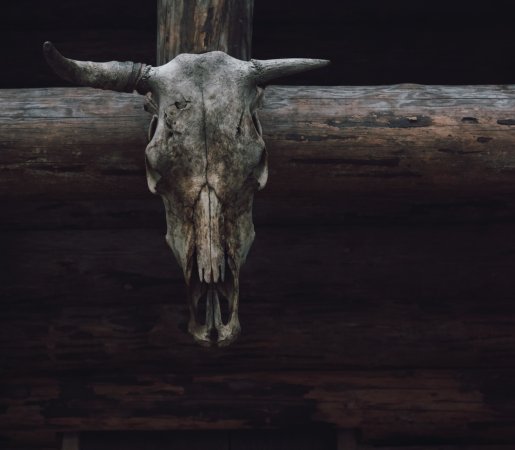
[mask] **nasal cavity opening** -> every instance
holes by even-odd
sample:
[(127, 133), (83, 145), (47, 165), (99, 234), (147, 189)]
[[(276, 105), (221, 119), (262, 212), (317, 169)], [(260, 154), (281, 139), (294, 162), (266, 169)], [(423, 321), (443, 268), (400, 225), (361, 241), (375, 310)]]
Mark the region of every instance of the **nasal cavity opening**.
[[(210, 287), (206, 285), (207, 289), (203, 289), (203, 293), (200, 298), (197, 304), (195, 317), (198, 324), (201, 325), (206, 325), (207, 310), (208, 300), (207, 302), (208, 292), (209, 288), (216, 289), (216, 287)], [(229, 300), (217, 289), (219, 308), (220, 306), (220, 314), (222, 323), (225, 325), (229, 322), (231, 314)], [(215, 314), (215, 311), (212, 311), (213, 318)]]
[(207, 301), (207, 292), (205, 292), (201, 297), (198, 302), (196, 310), (196, 318), (197, 324), (202, 325), (206, 325)]
[(230, 319), (230, 308), (228, 299), (221, 295), (219, 295), (219, 300), (221, 316), (222, 323), (226, 326)]

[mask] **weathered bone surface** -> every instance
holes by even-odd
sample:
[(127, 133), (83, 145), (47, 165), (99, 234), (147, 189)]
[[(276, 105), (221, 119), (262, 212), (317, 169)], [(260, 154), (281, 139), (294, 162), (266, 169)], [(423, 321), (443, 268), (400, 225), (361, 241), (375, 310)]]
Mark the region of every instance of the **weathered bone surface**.
[(118, 91), (136, 91), (147, 95), (145, 107), (153, 116), (149, 131), (149, 142), (145, 154), (149, 191), (161, 196), (165, 205), (167, 224), (166, 240), (183, 270), (188, 287), (190, 312), (189, 331), (199, 344), (224, 346), (234, 341), (241, 331), (238, 316), (239, 296), (239, 272), (254, 238), (252, 206), (254, 192), (264, 187), (267, 181), (267, 155), (257, 114), (262, 92), (259, 85), (277, 77), (325, 66), (329, 61), (308, 59), (291, 59), (242, 61), (218, 51), (201, 54), (181, 54), (163, 66), (154, 67), (128, 62), (95, 63), (70, 60), (60, 55), (50, 42), (43, 44), (47, 61), (60, 76), (77, 84)]

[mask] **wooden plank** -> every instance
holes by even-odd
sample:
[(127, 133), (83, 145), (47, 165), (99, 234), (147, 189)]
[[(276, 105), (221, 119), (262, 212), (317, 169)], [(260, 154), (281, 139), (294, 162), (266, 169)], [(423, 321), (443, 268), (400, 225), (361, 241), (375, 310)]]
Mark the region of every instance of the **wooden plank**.
[(200, 430), (192, 431), (177, 430), (169, 431), (135, 431), (129, 429), (121, 431), (106, 431), (102, 432), (94, 431), (85, 432), (81, 433), (81, 450), (195, 450), (231, 450), (229, 432), (227, 431)]
[[(270, 179), (262, 198), (280, 198), (311, 204), (338, 199), (338, 206), (357, 214), (405, 207), (429, 207), (436, 202), (501, 204), (509, 209), (513, 200), (515, 155), (514, 151), (515, 89), (507, 86), (459, 87), (406, 86), (334, 88), (268, 87), (261, 117), (270, 154)], [(68, 198), (128, 198), (148, 196), (144, 174), (143, 155), (148, 117), (141, 108), (141, 98), (135, 95), (111, 93), (84, 88), (77, 89), (0, 91), (4, 107), (0, 114), (0, 139), (1, 163), (0, 196), (4, 198), (42, 198), (60, 200)]]
[(238, 430), (230, 433), (230, 450), (332, 450), (336, 449), (336, 442), (334, 430), (328, 427), (322, 427), (317, 427), (301, 428), (291, 427), (280, 430)]
[(334, 431), (326, 427), (310, 427), (310, 429), (256, 430), (207, 431), (203, 430), (193, 431), (133, 431), (129, 430), (123, 431), (85, 432), (81, 434), (81, 450), (111, 450), (115, 449), (134, 450), (140, 450), (150, 448), (154, 450), (202, 450), (206, 449), (219, 450), (326, 450), (335, 448)]
[(188, 0), (159, 0), (157, 4), (158, 31), (157, 36), (157, 65), (164, 65), (180, 53), (201, 53), (216, 50), (223, 51), (234, 57), (244, 60), (250, 60), (252, 33), (252, 20), (254, 0), (210, 0), (199, 2), (192, 2)]
[[(21, 90), (3, 91), (2, 100), (10, 99), (11, 106), (1, 118), (1, 124), (2, 184), (1, 192), (5, 195), (11, 188), (16, 189), (16, 180), (23, 176), (29, 185), (38, 179), (40, 185), (31, 193), (37, 195), (36, 191), (46, 184), (49, 189), (40, 196), (57, 199), (59, 190), (78, 189), (71, 196), (81, 196), (89, 191), (91, 183), (101, 182), (105, 188), (118, 183), (122, 191), (130, 192), (129, 185), (136, 184), (141, 195), (146, 190), (142, 157), (146, 142), (147, 115), (143, 110), (142, 100), (138, 95), (105, 96), (102, 91), (90, 89), (60, 89), (56, 90)], [(15, 194), (18, 199), (23, 197), (23, 190)], [(56, 100), (55, 95), (62, 97), (63, 102)]]
[(515, 264), (515, 237), (512, 223), (492, 226), (420, 227), (327, 227), (288, 229), (287, 238), (282, 227), (257, 229), (257, 238), (241, 276), (241, 309), (242, 335), (237, 344), (226, 349), (200, 350), (186, 331), (188, 309), (182, 274), (164, 240), (164, 229), (4, 232), (1, 236), (3, 267), (0, 273), (0, 343), (3, 371), (22, 374), (46, 371), (133, 370), (139, 367), (155, 370), (217, 372), (222, 367), (229, 371), (256, 370), (267, 367), (283, 370), (338, 370), (344, 368), (417, 367), (434, 368), (515, 367), (515, 313), (513, 268)]
[(228, 374), (224, 373), (215, 374), (191, 373), (187, 375), (126, 373), (76, 374), (72, 377), (35, 377), (4, 379), (1, 396), (0, 427), (14, 430), (20, 428), (65, 430), (150, 430), (207, 429), (218, 430), (260, 428), (310, 427), (315, 424), (345, 428), (360, 428), (364, 442), (392, 441), (401, 434), (406, 440), (443, 439), (459, 441), (464, 438), (496, 444), (513, 442), (515, 438), (515, 412), (511, 395), (515, 373), (511, 370), (488, 370), (426, 371), (414, 370), (394, 371), (270, 372)]
[(0, 447), (3, 450), (56, 450), (60, 449), (59, 444), (60, 440), (57, 435), (57, 433), (52, 430), (36, 430), (26, 429), (10, 430), (2, 429), (0, 432)]
[[(255, 199), (253, 207), (253, 220), (258, 230), (263, 226), (373, 226), (379, 227), (392, 226), (448, 226), (480, 224), (485, 226), (489, 224), (515, 222), (515, 197), (511, 200), (490, 199), (461, 201), (453, 198), (442, 198), (432, 201), (422, 199), (396, 202), (390, 199), (388, 208), (369, 196), (360, 200), (342, 196), (335, 198), (328, 196), (311, 200), (303, 198), (286, 200), (278, 195), (273, 197), (264, 192), (260, 192)], [(78, 229), (164, 229), (164, 209), (161, 199), (155, 196), (139, 199), (108, 199), (73, 201), (46, 200), (36, 200), (18, 201), (14, 199), (0, 201), (0, 208), (3, 216), (0, 222), (0, 230), (55, 230)]]

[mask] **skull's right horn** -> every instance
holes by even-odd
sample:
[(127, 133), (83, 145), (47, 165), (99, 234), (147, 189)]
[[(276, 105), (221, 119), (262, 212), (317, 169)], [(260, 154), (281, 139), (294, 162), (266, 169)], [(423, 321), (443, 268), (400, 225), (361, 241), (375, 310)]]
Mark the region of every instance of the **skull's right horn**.
[(59, 53), (50, 41), (46, 41), (43, 46), (45, 58), (48, 63), (57, 74), (66, 80), (79, 85), (122, 92), (132, 92), (135, 90), (142, 94), (146, 94), (150, 90), (147, 83), (151, 67), (141, 63), (111, 61), (102, 63), (86, 61), (78, 61), (66, 58)]
[(255, 79), (258, 84), (266, 82), (276, 78), (323, 67), (330, 64), (330, 60), (300, 58), (288, 58), (284, 59), (256, 60), (252, 59), (251, 61), (254, 71), (254, 75)]

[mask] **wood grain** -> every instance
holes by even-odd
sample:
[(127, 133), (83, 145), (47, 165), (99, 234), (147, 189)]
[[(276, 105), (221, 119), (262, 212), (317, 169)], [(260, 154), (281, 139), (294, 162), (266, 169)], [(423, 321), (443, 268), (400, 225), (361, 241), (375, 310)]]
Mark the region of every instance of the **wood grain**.
[(401, 434), (406, 441), (443, 438), (458, 441), (464, 437), (493, 444), (507, 443), (515, 438), (515, 413), (511, 399), (498, 387), (501, 380), (504, 387), (512, 387), (514, 371), (483, 370), (434, 371), (412, 370), (342, 371), (320, 372), (259, 372), (231, 374), (224, 373), (216, 374), (191, 373), (187, 375), (131, 373), (99, 374), (76, 374), (72, 377), (29, 377), (4, 380), (1, 397), (0, 426), (4, 429), (52, 429), (58, 431), (75, 430), (154, 430), (203, 429), (222, 430), (260, 428), (303, 427), (324, 424), (341, 428), (360, 428), (364, 442), (393, 440)]
[(52, 430), (38, 430), (24, 429), (12, 430), (0, 429), (0, 445), (3, 450), (60, 450), (60, 440), (59, 434)]
[[(242, 320), (246, 331), (237, 346), (210, 354), (192, 344), (185, 333), (186, 305), (182, 278), (164, 241), (159, 200), (147, 194), (142, 159), (148, 120), (137, 97), (84, 90), (0, 91), (0, 194), (3, 200), (0, 282), (0, 447), (5, 448), (51, 448), (57, 431), (216, 429), (223, 433), (210, 440), (211, 447), (236, 449), (277, 444), (278, 440), (255, 436), (250, 442), (239, 428), (353, 428), (365, 444), (455, 443), (439, 449), (465, 449), (468, 442), (502, 450), (515, 441), (514, 376), (515, 359), (514, 260), (514, 86), (443, 87), (406, 85), (369, 88), (268, 88), (262, 119), (271, 156), (271, 183), (257, 201), (258, 240), (243, 276)], [(299, 4), (291, 12), (284, 2), (268, 3), (268, 23), (262, 27), (257, 57), (334, 55), (338, 70), (318, 76), (325, 84), (395, 82), (412, 79), (434, 83), (508, 80), (513, 71), (501, 56), (510, 53), (512, 31), (498, 26), (486, 32), (484, 15), (462, 7), (431, 8), (432, 17), (451, 23), (452, 32), (391, 27), (391, 15), (413, 24), (413, 2), (395, 6), (346, 5), (346, 25), (327, 3), (325, 24), (313, 29), (312, 4), (307, 15)], [(110, 12), (100, 33), (75, 30), (91, 25), (99, 11), (116, 11), (121, 2), (84, 9), (82, 0), (73, 9), (74, 20), (61, 20), (62, 8), (43, 7), (44, 18), (74, 29), (54, 31), (70, 44), (65, 53), (80, 59), (139, 59), (152, 63), (151, 34), (142, 28), (137, 8), (123, 5), (118, 25)], [(158, 43), (167, 59), (179, 52), (221, 48), (246, 60), (250, 52), (250, 19), (241, 21), (227, 36), (222, 31), (224, 17), (251, 16), (250, 2), (176, 2), (174, 37), (163, 30), (173, 23), (172, 10), (160, 16)], [(2, 86), (43, 85), (50, 78), (37, 60), (43, 39), (39, 22), (20, 8), (19, 21), (1, 35), (27, 42), (9, 49)], [(478, 16), (473, 33), (455, 28), (465, 9)], [(310, 440), (296, 432), (296, 449), (309, 448)], [(281, 13), (300, 26), (295, 30), (284, 25)], [(370, 24), (386, 21), (389, 34), (379, 26), (370, 32)], [(289, 54), (303, 38), (302, 55)], [(77, 35), (88, 42), (75, 53)], [(357, 7), (366, 26), (356, 23)], [(238, 56), (231, 42), (247, 53)], [(190, 435), (187, 448), (195, 448)]]
[(81, 450), (110, 450), (114, 449), (135, 450), (149, 449), (156, 450), (203, 450), (207, 448), (214, 450), (325, 450), (334, 449), (335, 433), (327, 427), (311, 427), (307, 429), (265, 430), (238, 430), (182, 431), (178, 430), (170, 431), (123, 431), (85, 432), (81, 433)]
[(157, 4), (158, 29), (157, 44), (157, 65), (164, 65), (180, 53), (200, 53), (217, 50), (221, 50), (234, 57), (244, 60), (250, 60), (252, 30), (253, 0), (205, 0), (193, 2), (189, 0), (159, 0)]
[(135, 431), (129, 429), (122, 431), (93, 431), (81, 433), (81, 450), (165, 450), (231, 450), (230, 443), (229, 431), (197, 430), (193, 431), (179, 430), (165, 431), (161, 430), (157, 431)]
[(284, 228), (257, 227), (257, 239), (241, 275), (241, 320), (244, 331), (238, 344), (223, 350), (197, 348), (186, 332), (188, 313), (183, 276), (164, 240), (164, 229), (71, 230), (3, 232), (1, 238), (3, 268), (0, 272), (0, 344), (3, 373), (22, 374), (59, 371), (77, 373), (101, 370), (131, 370), (141, 367), (154, 371), (217, 373), (221, 369), (232, 372), (264, 370), (320, 370), (400, 368), (515, 368), (515, 317), (513, 268), (515, 264), (515, 237), (512, 224), (441, 227), (316, 227)]
[[(264, 199), (278, 198), (312, 204), (336, 199), (339, 207), (358, 214), (384, 209), (427, 207), (443, 199), (450, 204), (476, 203), (499, 204), (509, 209), (513, 200), (515, 155), (513, 149), (515, 138), (515, 89), (508, 86), (446, 87), (403, 85), (386, 87), (268, 87), (261, 116), (266, 142), (270, 152), (270, 182), (263, 194)], [(85, 89), (0, 91), (4, 107), (0, 114), (0, 197), (5, 198), (40, 198), (57, 200), (87, 198), (129, 198), (148, 196), (144, 174), (143, 152), (146, 144), (146, 129), (149, 119), (143, 110), (139, 96), (118, 94)]]

